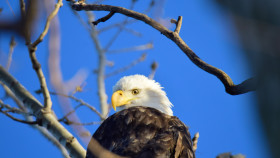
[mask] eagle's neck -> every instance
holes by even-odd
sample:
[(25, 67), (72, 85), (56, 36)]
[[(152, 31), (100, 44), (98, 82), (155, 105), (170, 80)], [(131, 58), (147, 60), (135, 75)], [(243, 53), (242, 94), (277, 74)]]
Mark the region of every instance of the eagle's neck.
[(167, 100), (163, 99), (160, 100), (162, 101), (153, 101), (149, 100), (148, 102), (138, 102), (136, 101), (126, 105), (118, 107), (117, 110), (118, 111), (119, 111), (132, 107), (140, 106), (144, 107), (148, 107), (156, 109), (163, 113), (167, 114), (168, 115), (173, 116), (173, 112), (171, 108), (172, 104), (171, 103), (168, 99), (166, 96)]

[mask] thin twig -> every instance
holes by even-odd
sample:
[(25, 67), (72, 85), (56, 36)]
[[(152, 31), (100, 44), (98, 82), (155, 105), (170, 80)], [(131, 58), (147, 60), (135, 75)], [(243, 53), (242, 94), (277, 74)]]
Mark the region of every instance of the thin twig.
[(99, 122), (93, 121), (94, 122), (83, 123), (71, 121), (69, 119), (65, 118), (61, 120), (58, 121), (61, 122), (62, 122), (66, 124), (67, 125), (73, 125), (84, 126), (95, 125), (100, 124), (103, 122)]
[(29, 53), (30, 57), (33, 67), (33, 68), (35, 71), (37, 75), (40, 82), (41, 88), (44, 98), (44, 106), (46, 110), (46, 111), (50, 111), (52, 104), (51, 98), (49, 92), (46, 81), (44, 74), (42, 70), (41, 65), (38, 61), (36, 57), (35, 50), (33, 49), (29, 49)]
[(146, 53), (145, 53), (141, 55), (141, 57), (134, 61), (133, 61), (128, 65), (122, 68), (116, 70), (112, 72), (107, 74), (105, 77), (106, 78), (108, 78), (118, 74), (127, 70), (133, 67), (139, 63), (145, 60), (146, 58)]
[(174, 31), (174, 32), (179, 34), (182, 24), (182, 18), (184, 17), (180, 16), (179, 15), (177, 22), (176, 23), (176, 27)]
[(81, 104), (80, 104), (74, 108), (75, 109), (69, 112), (64, 116), (62, 118), (58, 119), (59, 122), (65, 119), (70, 115), (75, 112), (76, 112), (77, 109), (83, 105)]
[[(103, 32), (106, 31), (107, 31), (114, 28), (118, 27), (122, 27), (124, 22), (125, 21), (120, 21), (122, 22), (119, 22), (106, 26), (102, 28), (97, 31), (98, 33), (98, 34)], [(138, 21), (134, 19), (129, 19), (130, 20), (127, 20), (126, 24), (129, 25), (127, 24), (132, 24)]]
[[(124, 19), (122, 26), (121, 24), (118, 30), (107, 44), (104, 48), (105, 52), (107, 52), (107, 51), (113, 44), (119, 36), (123, 30), (124, 30), (126, 25), (127, 25), (128, 19), (128, 17), (125, 17), (125, 21)], [(133, 9), (135, 5), (136, 1), (131, 1), (130, 9)]]
[(19, 119), (14, 117), (7, 112), (9, 111), (3, 111), (2, 109), (3, 107), (7, 107), (7, 105), (5, 105), (0, 99), (0, 112), (4, 114), (13, 120), (19, 122), (26, 124), (32, 125), (40, 123), (37, 121), (28, 121)]
[[(76, 87), (77, 86), (82, 84), (86, 78), (87, 74), (86, 71), (80, 70), (72, 77), (67, 81), (66, 82), (63, 78), (63, 74), (61, 70), (60, 62), (61, 58), (60, 53), (60, 46), (61, 42), (60, 35), (60, 30), (59, 17), (57, 16), (53, 18), (53, 19), (50, 26), (49, 37), (48, 41), (49, 45), (48, 67), (50, 80), (55, 92), (65, 94), (70, 94)], [(76, 134), (83, 144), (87, 144), (91, 137), (91, 133), (85, 128), (83, 127), (79, 127), (72, 125), (70, 125), (70, 127), (75, 134)], [(62, 111), (64, 115), (68, 113), (73, 110), (70, 99), (64, 97), (58, 96), (58, 101)], [(53, 2), (49, 0), (44, 0), (45, 4), (48, 13), (49, 15), (52, 11), (51, 7), (54, 6)], [(76, 122), (80, 122), (80, 118), (79, 117), (76, 113), (72, 113), (69, 117), (69, 119)]]
[(135, 29), (126, 28), (128, 27), (123, 27), (123, 31), (125, 31), (137, 37), (142, 37), (142, 34), (141, 33), (134, 30)]
[(77, 102), (81, 105), (83, 105), (87, 107), (94, 112), (102, 119), (103, 119), (103, 120), (107, 118), (103, 118), (102, 114), (94, 107), (88, 103), (84, 101), (81, 99), (79, 99), (71, 95), (68, 95), (54, 92), (50, 92), (50, 94), (54, 95), (58, 95), (69, 98)]
[(14, 78), (1, 66), (0, 67), (0, 79), (3, 83), (9, 87), (14, 94), (29, 110), (36, 118), (40, 118), (41, 123), (42, 127), (48, 127), (48, 131), (66, 148), (71, 155), (69, 156), (76, 157), (84, 157), (86, 156), (86, 152), (82, 146), (79, 143), (75, 137), (58, 122), (55, 116), (51, 113), (42, 113), (43, 107), (39, 101), (35, 99), (35, 97), (28, 92), (18, 81)]
[(88, 24), (80, 15), (81, 14), (77, 14), (79, 13), (75, 10), (71, 9), (72, 10), (74, 14), (78, 19), (87, 31), (90, 32), (91, 30), (91, 29)]
[(92, 22), (93, 25), (98, 25), (98, 23), (102, 22), (106, 22), (108, 20), (116, 13), (112, 11), (113, 12), (111, 12), (107, 15), (97, 20)]
[[(124, 25), (123, 27), (124, 23), (127, 24), (127, 19), (125, 20), (117, 25), (113, 26), (116, 27), (118, 26), (120, 30), (121, 29), (138, 37), (141, 37), (141, 33), (138, 32), (132, 29), (126, 28)], [(97, 25), (101, 22), (105, 22), (113, 16), (115, 12), (110, 12), (109, 14), (104, 17), (92, 22), (93, 25)], [(97, 32), (99, 33), (107, 29), (102, 29), (103, 30), (98, 30)], [(107, 30), (108, 29), (112, 27), (108, 27)]]
[(56, 16), (61, 6), (63, 5), (62, 0), (57, 0), (59, 1), (55, 4), (55, 8), (52, 12), (48, 17), (46, 22), (45, 27), (43, 31), (37, 39), (36, 41), (31, 44), (31, 47), (35, 48), (43, 39), (46, 35), (48, 32), (51, 20)]
[[(63, 145), (51, 134), (48, 132), (46, 128), (40, 126), (32, 125), (30, 126), (37, 129), (38, 129), (45, 138), (47, 139), (60, 149), (62, 153), (65, 158), (70, 158), (70, 157), (67, 151)], [(2, 85), (7, 95), (11, 97), (15, 102), (16, 104), (20, 109), (20, 110), (24, 112), (23, 116), (25, 117), (25, 120), (29, 121), (33, 121), (33, 117), (29, 116), (32, 114), (30, 113), (28, 113), (27, 110), (23, 104), (14, 94), (6, 85), (1, 82), (0, 82)]]
[[(127, 20), (126, 23), (126, 25), (135, 23), (136, 22), (138, 21), (134, 19), (125, 19), (124, 21), (118, 22), (104, 27), (98, 30), (98, 34), (99, 33), (112, 29), (116, 27), (122, 27), (125, 20)], [(152, 0), (148, 7), (143, 13), (144, 14), (145, 14), (149, 13), (154, 5), (154, 0)], [(96, 4), (95, 2), (94, 4)]]
[(35, 70), (40, 82), (41, 88), (44, 98), (44, 106), (46, 111), (51, 111), (52, 103), (51, 99), (47, 85), (45, 77), (41, 68), (41, 66), (36, 57), (36, 55), (35, 53), (37, 45), (41, 42), (47, 33), (48, 32), (51, 20), (56, 16), (59, 10), (62, 5), (62, 0), (57, 0), (59, 1), (55, 4), (55, 8), (52, 12), (48, 17), (46, 22), (45, 27), (43, 31), (37, 39), (36, 41), (30, 44), (29, 45), (29, 53), (33, 68)]
[(158, 67), (158, 64), (155, 60), (151, 65), (151, 72), (149, 76), (149, 79), (153, 79), (155, 75), (155, 73)]
[(11, 107), (10, 105), (6, 104), (5, 105), (1, 99), (0, 102), (0, 106), (3, 108), (9, 109), (4, 111), (5, 112), (10, 112), (18, 114), (27, 115), (25, 116), (30, 116), (33, 114), (29, 113), (28, 113), (20, 109), (15, 107)]
[(185, 53), (192, 62), (200, 68), (209, 73), (217, 77), (224, 85), (226, 92), (232, 95), (236, 95), (246, 93), (250, 91), (254, 91), (256, 88), (256, 80), (253, 78), (246, 80), (240, 84), (236, 85), (235, 85), (230, 77), (223, 71), (205, 62), (196, 55), (182, 39), (179, 35), (179, 34), (169, 30), (165, 27), (151, 18), (144, 14), (120, 7), (107, 5), (85, 4), (81, 5), (77, 4), (72, 4), (72, 8), (78, 11), (82, 10), (91, 11), (114, 11), (121, 14), (131, 17), (144, 22), (154, 28), (160, 32), (175, 43), (176, 43), (179, 48)]
[(6, 69), (9, 70), (12, 60), (12, 56), (14, 51), (14, 47), (16, 46), (16, 41), (15, 43), (14, 37), (12, 37), (10, 42), (10, 46), (9, 50), (8, 59), (6, 66)]
[[(124, 29), (124, 26), (121, 26), (117, 31), (106, 45), (104, 48), (104, 52), (107, 52), (108, 50), (113, 44), (119, 36)], [(125, 23), (124, 24), (125, 26)]]
[(114, 50), (108, 50), (107, 53), (113, 53), (111, 54), (116, 53), (123, 53), (128, 52), (141, 51), (151, 49), (154, 47), (152, 42), (148, 43), (143, 45), (135, 46), (127, 48), (125, 48)]
[(13, 15), (15, 16), (15, 14), (12, 7), (11, 6), (9, 2), (9, 0), (6, 0), (6, 2), (10, 9)]
[(19, 119), (14, 117), (8, 113), (3, 111), (0, 109), (0, 112), (4, 114), (13, 120), (18, 122), (31, 125), (37, 124), (40, 122), (36, 121), (27, 121)]
[(196, 152), (197, 148), (198, 139), (199, 137), (199, 133), (197, 133), (199, 132), (195, 133), (194, 137), (192, 138), (193, 146), (193, 152)]
[[(100, 104), (101, 112), (102, 116), (101, 118), (103, 121), (105, 117), (106, 118), (109, 112), (108, 107), (107, 98), (108, 98), (106, 93), (105, 86), (105, 75), (106, 59), (105, 52), (101, 45), (99, 40), (98, 37), (96, 29), (92, 24), (90, 33), (91, 37), (92, 38), (96, 48), (98, 55), (98, 70), (97, 77), (98, 93)], [(89, 20), (88, 23), (89, 23), (92, 21), (94, 21), (94, 17), (92, 13), (88, 12), (86, 12)]]

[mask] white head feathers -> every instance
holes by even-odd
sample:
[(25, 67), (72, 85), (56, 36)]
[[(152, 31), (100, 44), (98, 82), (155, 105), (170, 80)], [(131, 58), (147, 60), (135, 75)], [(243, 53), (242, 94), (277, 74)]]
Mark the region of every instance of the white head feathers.
[[(130, 76), (126, 76), (120, 79), (113, 88), (114, 93), (115, 92), (119, 90), (123, 91), (124, 95), (131, 99), (130, 104), (129, 104), (122, 106), (117, 107), (118, 111), (134, 106), (140, 106), (151, 107), (156, 109), (164, 113), (172, 116), (173, 115), (173, 111), (171, 110), (172, 104), (169, 100), (159, 83), (146, 77), (142, 75), (132, 75)], [(131, 92), (137, 90), (137, 94)]]

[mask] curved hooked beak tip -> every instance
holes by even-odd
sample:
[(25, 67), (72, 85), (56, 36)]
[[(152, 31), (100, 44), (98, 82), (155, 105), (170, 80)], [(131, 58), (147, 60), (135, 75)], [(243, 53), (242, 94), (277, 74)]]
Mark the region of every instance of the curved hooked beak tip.
[(117, 90), (119, 91), (114, 92), (111, 98), (112, 107), (113, 107), (116, 112), (116, 107), (128, 104), (130, 104), (130, 99), (125, 96), (123, 91), (121, 90)]

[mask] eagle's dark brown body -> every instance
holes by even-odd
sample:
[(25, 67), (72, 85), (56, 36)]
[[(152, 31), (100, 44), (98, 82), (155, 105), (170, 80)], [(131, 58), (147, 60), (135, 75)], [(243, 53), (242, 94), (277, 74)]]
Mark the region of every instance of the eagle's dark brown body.
[[(147, 107), (132, 107), (121, 111), (111, 116), (102, 123), (93, 136), (102, 146), (111, 151), (121, 156), (126, 156), (134, 158), (193, 158), (195, 157), (194, 153), (192, 149), (192, 143), (190, 135), (187, 127), (176, 117), (167, 115), (155, 109)], [(86, 158), (96, 158), (88, 149)]]

